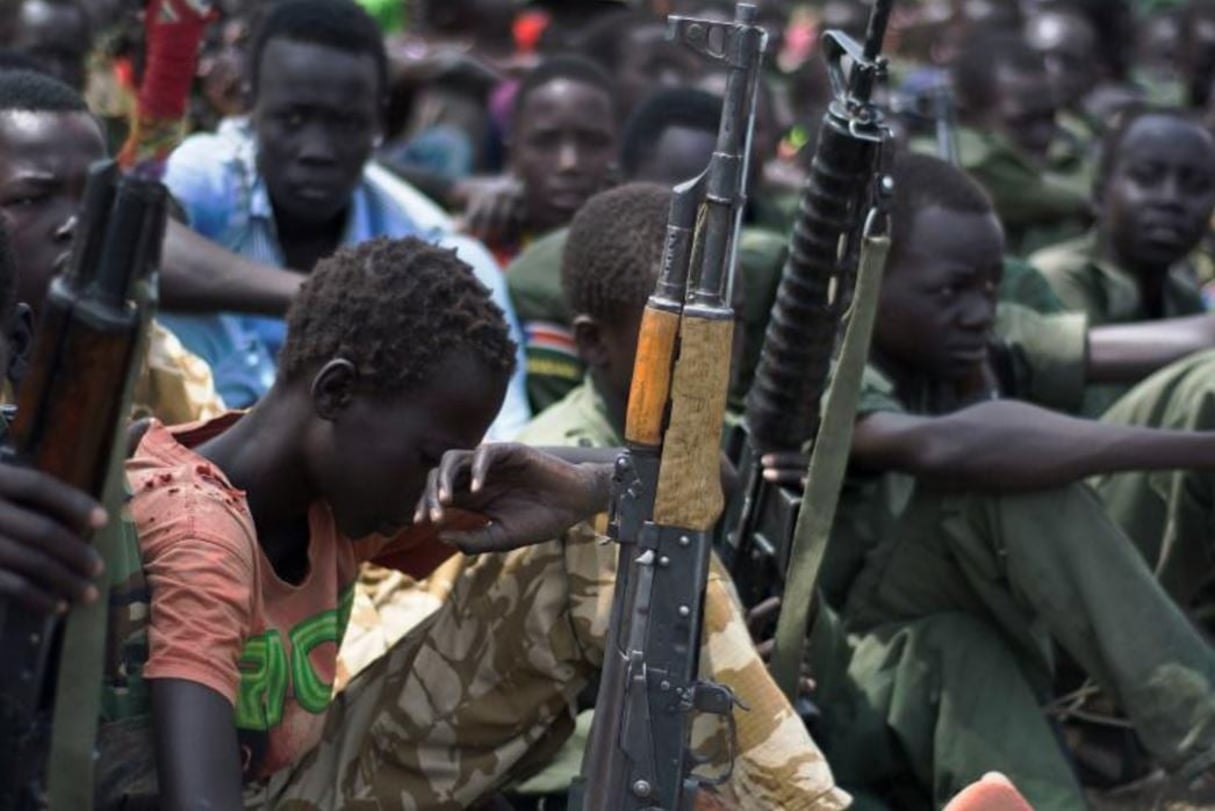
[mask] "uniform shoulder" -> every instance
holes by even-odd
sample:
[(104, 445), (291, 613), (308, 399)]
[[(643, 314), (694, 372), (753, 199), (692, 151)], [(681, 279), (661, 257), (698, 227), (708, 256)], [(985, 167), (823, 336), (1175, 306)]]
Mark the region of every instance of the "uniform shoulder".
[(532, 289), (538, 287), (560, 287), (560, 270), (562, 256), (569, 232), (567, 228), (561, 228), (529, 244), (508, 266), (506, 272), (509, 285), (512, 291), (516, 289)]
[(1082, 271), (1091, 263), (1093, 244), (1092, 236), (1086, 236), (1073, 239), (1043, 248), (1031, 254), (1028, 259), (1029, 264), (1048, 277), (1059, 275), (1073, 275)]
[(534, 446), (566, 446), (607, 447), (618, 443), (610, 426), (602, 402), (593, 391), (589, 382), (584, 381), (561, 400), (548, 407), (533, 419), (518, 435), (517, 440)]

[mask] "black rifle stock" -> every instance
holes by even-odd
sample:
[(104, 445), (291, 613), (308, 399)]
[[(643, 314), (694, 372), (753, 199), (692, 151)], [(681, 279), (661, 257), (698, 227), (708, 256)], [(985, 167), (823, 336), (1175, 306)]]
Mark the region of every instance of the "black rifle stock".
[[(818, 144), (801, 195), (798, 214), (755, 379), (747, 400), (739, 462), (744, 491), (732, 506), (723, 553), (745, 604), (751, 606), (778, 592), (788, 566), (789, 547), (800, 506), (800, 493), (764, 481), (761, 459), (765, 454), (799, 452), (815, 437), (841, 320), (850, 303), (866, 217), (878, 188), (879, 160), (886, 135), (881, 116), (872, 102), (872, 90), (886, 68), (880, 52), (894, 0), (876, 0), (863, 47), (839, 31), (828, 31), (822, 39), (834, 96), (822, 123)], [(845, 72), (843, 57), (851, 58), (852, 70)]]
[(573, 806), (600, 811), (688, 811), (702, 785), (689, 744), (691, 719), (697, 711), (724, 716), (732, 751), (734, 697), (727, 687), (698, 680), (702, 606), (712, 552), (711, 532), (724, 506), (719, 477), (719, 447), (728, 386), (733, 316), (729, 303), (737, 235), (741, 223), (760, 62), (767, 35), (755, 23), (756, 7), (740, 3), (732, 23), (672, 17), (671, 33), (729, 70), (726, 94), (715, 154), (703, 175), (674, 189), (660, 278), (643, 316), (626, 420), (626, 450), (618, 460), (609, 532), (620, 545), (619, 567), (595, 717), (583, 768), (584, 785), (575, 789)]
[[(17, 413), (1, 451), (6, 462), (32, 466), (101, 500), (123, 414), (127, 382), (139, 369), (136, 353), (147, 318), (136, 292), (158, 260), (165, 221), (166, 191), (159, 183), (119, 177), (115, 164), (106, 162), (91, 167), (83, 209), (68, 268), (51, 282), (34, 340), (32, 361), (18, 396)], [(0, 811), (40, 809), (45, 802), (45, 761), (50, 741), (57, 653), (63, 621), (32, 612), (13, 602), (0, 603), (0, 648), (8, 659), (0, 672), (0, 797)]]

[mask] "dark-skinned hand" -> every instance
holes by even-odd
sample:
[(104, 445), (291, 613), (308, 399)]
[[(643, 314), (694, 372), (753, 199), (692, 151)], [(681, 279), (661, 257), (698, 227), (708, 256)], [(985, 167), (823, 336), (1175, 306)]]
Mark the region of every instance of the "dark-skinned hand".
[(448, 506), (480, 513), (490, 521), (485, 527), (466, 531), (442, 531), (439, 538), (468, 554), (505, 551), (555, 538), (570, 527), (608, 508), (612, 466), (605, 464), (574, 464), (520, 443), (490, 443), (471, 451), (458, 450), (446, 452), (439, 466), (429, 473), (426, 489), (415, 510), (415, 524), (425, 521), (440, 522)]
[(772, 452), (761, 457), (762, 474), (765, 481), (777, 484), (800, 492), (804, 489), (809, 460), (808, 456), (799, 452)]
[(105, 525), (107, 517), (101, 506), (86, 494), (34, 469), (11, 464), (0, 464), (0, 600), (10, 600), (42, 613), (65, 613), (72, 604), (92, 602), (99, 596), (93, 581), (104, 569), (100, 555), (85, 541), (91, 532)]
[(523, 182), (511, 175), (498, 176), (469, 178), (458, 183), (453, 191), (454, 202), (464, 211), (458, 222), (458, 229), (485, 242), (495, 242), (509, 239), (516, 234), (521, 227), (524, 215)]

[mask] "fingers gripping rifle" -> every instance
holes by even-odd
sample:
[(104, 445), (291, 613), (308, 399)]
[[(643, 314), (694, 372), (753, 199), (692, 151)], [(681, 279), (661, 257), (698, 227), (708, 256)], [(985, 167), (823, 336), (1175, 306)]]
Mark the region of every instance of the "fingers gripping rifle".
[[(34, 340), (32, 361), (19, 393), (17, 413), (1, 452), (7, 463), (30, 465), (102, 501), (124, 419), (150, 313), (149, 275), (158, 261), (165, 220), (166, 191), (159, 183), (120, 177), (112, 161), (91, 168), (84, 203), (67, 270), (51, 282)], [(41, 808), (46, 801), (44, 783), (56, 694), (54, 687), (64, 629), (61, 620), (29, 611), (15, 603), (0, 603), (0, 647), (7, 659), (0, 671), (0, 786), (0, 810)]]
[[(863, 47), (841, 32), (827, 32), (822, 43), (835, 97), (823, 119), (818, 145), (803, 190), (786, 263), (755, 379), (747, 401), (740, 466), (745, 486), (740, 512), (732, 521), (725, 554), (745, 604), (753, 605), (782, 588), (802, 501), (796, 493), (764, 481), (761, 460), (765, 454), (799, 452), (807, 441), (821, 439), (820, 411), (841, 324), (853, 303), (854, 284), (864, 251), (885, 229), (885, 219), (874, 207), (885, 196), (880, 161), (887, 136), (880, 112), (872, 102), (873, 88), (886, 69), (880, 50), (894, 0), (877, 0), (871, 15)], [(832, 507), (838, 487), (829, 504), (812, 503), (815, 511)], [(844, 57), (851, 61), (851, 69), (845, 72)]]
[(733, 282), (736, 238), (741, 224), (760, 63), (767, 35), (755, 23), (756, 7), (740, 3), (733, 23), (671, 17), (669, 34), (728, 68), (728, 82), (716, 149), (705, 173), (677, 187), (672, 201), (660, 277), (643, 316), (626, 420), (626, 448), (617, 465), (610, 533), (620, 545), (620, 562), (595, 718), (584, 766), (584, 808), (608, 811), (690, 809), (701, 783), (689, 745), (692, 717), (697, 711), (722, 715), (732, 726), (734, 695), (723, 686), (697, 680), (703, 599), (711, 557), (711, 534), (724, 506), (719, 477), (719, 448), (728, 388), (733, 322), (728, 293)]

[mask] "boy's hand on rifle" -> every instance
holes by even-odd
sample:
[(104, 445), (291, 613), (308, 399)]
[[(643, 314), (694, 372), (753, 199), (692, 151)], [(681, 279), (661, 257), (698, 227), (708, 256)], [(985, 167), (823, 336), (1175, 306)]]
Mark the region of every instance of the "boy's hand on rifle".
[(761, 459), (764, 480), (799, 491), (803, 490), (805, 486), (809, 459), (807, 455), (797, 452), (776, 452), (764, 455)]
[(490, 523), (481, 529), (440, 532), (440, 538), (468, 554), (503, 551), (556, 538), (571, 526), (607, 509), (610, 496), (612, 465), (602, 464), (574, 464), (520, 443), (490, 443), (471, 451), (449, 451), (429, 476), (427, 486), (415, 513), (415, 522), (442, 520), (445, 507), (456, 507), (483, 514)]
[(92, 582), (104, 569), (100, 555), (85, 541), (91, 532), (105, 525), (107, 517), (101, 506), (86, 494), (36, 470), (12, 464), (0, 464), (0, 600), (17, 601), (34, 611), (64, 613), (72, 603), (91, 602), (99, 595)]

